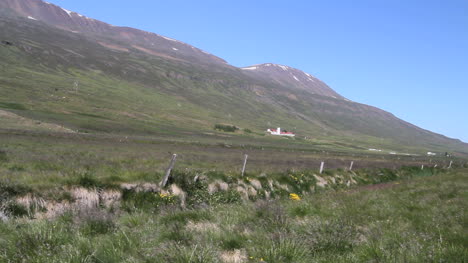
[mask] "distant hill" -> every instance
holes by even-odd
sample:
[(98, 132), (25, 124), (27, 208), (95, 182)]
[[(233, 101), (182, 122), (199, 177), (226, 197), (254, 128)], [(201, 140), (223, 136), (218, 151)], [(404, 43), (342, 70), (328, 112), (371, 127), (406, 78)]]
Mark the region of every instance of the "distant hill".
[(168, 134), (182, 136), (195, 132), (201, 133), (212, 132), (215, 123), (228, 123), (254, 131), (253, 136), (273, 127), (281, 127), (293, 131), (301, 138), (340, 142), (362, 148), (373, 147), (383, 147), (406, 151), (453, 151), (468, 152), (467, 144), (420, 128), (397, 118), (389, 113), (374, 107), (350, 101), (337, 93), (316, 77), (291, 67), (269, 63), (240, 68), (229, 65), (222, 59), (185, 43), (159, 35), (132, 28), (114, 26), (39, 0), (1, 0), (0, 8), (0, 108), (25, 118), (59, 125), (75, 131), (129, 134)]

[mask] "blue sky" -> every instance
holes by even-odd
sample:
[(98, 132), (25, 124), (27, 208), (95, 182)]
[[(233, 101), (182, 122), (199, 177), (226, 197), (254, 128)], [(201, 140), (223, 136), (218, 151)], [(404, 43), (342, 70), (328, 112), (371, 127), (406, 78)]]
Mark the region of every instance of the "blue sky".
[(468, 142), (468, 1), (464, 0), (312, 0), (237, 0), (233, 1), (213, 0), (182, 1), (152, 0), (47, 0), (53, 3), (84, 15), (116, 25), (133, 27), (153, 32), (183, 41), (223, 58), (236, 67), (269, 62), (288, 65), (312, 74), (321, 79), (339, 93), (352, 100), (382, 108), (407, 121), (426, 129)]

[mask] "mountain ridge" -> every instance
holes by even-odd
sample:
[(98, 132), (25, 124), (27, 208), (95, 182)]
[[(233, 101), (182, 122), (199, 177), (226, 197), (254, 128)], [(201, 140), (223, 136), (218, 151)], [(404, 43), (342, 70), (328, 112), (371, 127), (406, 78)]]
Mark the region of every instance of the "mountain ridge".
[[(125, 41), (129, 41), (136, 45), (144, 43), (146, 45), (140, 49), (148, 49), (158, 51), (179, 51), (184, 53), (179, 56), (191, 61), (189, 58), (196, 59), (196, 62), (207, 61), (211, 63), (217, 63), (226, 64), (226, 61), (207, 52), (180, 41), (154, 33), (129, 27), (121, 26), (116, 26), (91, 18), (87, 17), (76, 12), (65, 9), (54, 4), (39, 0), (1, 0), (0, 7), (14, 10), (16, 13), (33, 20), (42, 21), (62, 29), (77, 33), (105, 34), (116, 40)], [(176, 52), (172, 52), (176, 56)]]

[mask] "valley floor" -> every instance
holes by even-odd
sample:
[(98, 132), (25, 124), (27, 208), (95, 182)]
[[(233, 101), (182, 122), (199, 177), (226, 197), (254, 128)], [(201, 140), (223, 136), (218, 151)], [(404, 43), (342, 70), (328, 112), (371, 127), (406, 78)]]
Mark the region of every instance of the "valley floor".
[(111, 182), (159, 182), (169, 163), (172, 154), (178, 154), (175, 170), (196, 172), (217, 171), (233, 175), (239, 175), (244, 161), (244, 154), (248, 154), (247, 172), (254, 174), (305, 170), (318, 172), (323, 160), (325, 170), (348, 169), (353, 161), (353, 169), (378, 168), (396, 169), (403, 166), (447, 167), (453, 159), (453, 167), (461, 167), (467, 164), (465, 159), (455, 158), (419, 156), (392, 155), (369, 151), (342, 149), (335, 145), (319, 145), (281, 138), (264, 138), (258, 143), (255, 138), (238, 136), (224, 137), (200, 134), (187, 136), (182, 138), (162, 137), (143, 137), (106, 134), (83, 134), (5, 130), (0, 129), (0, 174), (3, 179), (34, 186), (40, 189), (61, 186), (85, 173), (91, 174), (103, 180)]

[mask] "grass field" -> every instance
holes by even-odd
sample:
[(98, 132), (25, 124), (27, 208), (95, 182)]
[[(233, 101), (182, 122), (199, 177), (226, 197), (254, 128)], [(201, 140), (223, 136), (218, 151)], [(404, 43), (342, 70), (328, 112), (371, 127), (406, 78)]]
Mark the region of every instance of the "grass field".
[[(468, 170), (464, 169), (433, 173), (421, 173), (415, 168), (405, 176), (385, 179), (386, 183), (358, 185), (351, 187), (329, 187), (306, 194), (299, 193), (295, 196), (282, 195), (270, 200), (259, 199), (246, 201), (229, 191), (221, 195), (211, 194), (208, 200), (198, 189), (183, 188), (191, 195), (185, 208), (178, 206), (178, 196), (161, 194), (157, 195), (133, 192), (124, 193), (120, 207), (109, 208), (92, 206), (67, 212), (48, 219), (35, 219), (25, 216), (12, 218), (0, 223), (0, 262), (7, 262), (338, 262), (466, 262), (468, 256), (466, 223)], [(20, 194), (24, 187), (11, 185), (2, 192)]]
[(321, 162), (325, 161), (325, 169), (347, 169), (353, 160), (353, 169), (372, 168), (387, 168), (394, 169), (404, 166), (447, 167), (452, 159), (454, 168), (466, 165), (466, 160), (454, 158), (420, 156), (388, 155), (361, 150), (350, 151), (337, 148), (333, 145), (312, 145), (286, 139), (268, 138), (258, 142), (249, 137), (240, 136), (228, 138), (219, 136), (197, 135), (187, 136), (183, 140), (170, 137), (137, 137), (49, 132), (43, 133), (0, 131), (0, 172), (2, 179), (32, 185), (37, 188), (61, 185), (66, 181), (87, 171), (98, 177), (120, 182), (157, 182), (165, 170), (173, 153), (179, 154), (175, 168), (182, 171), (196, 171), (205, 172), (214, 170), (231, 174), (239, 174), (242, 166), (244, 154), (248, 154), (247, 173), (257, 174), (268, 172), (283, 172), (289, 170), (296, 171), (303, 170), (318, 171)]

